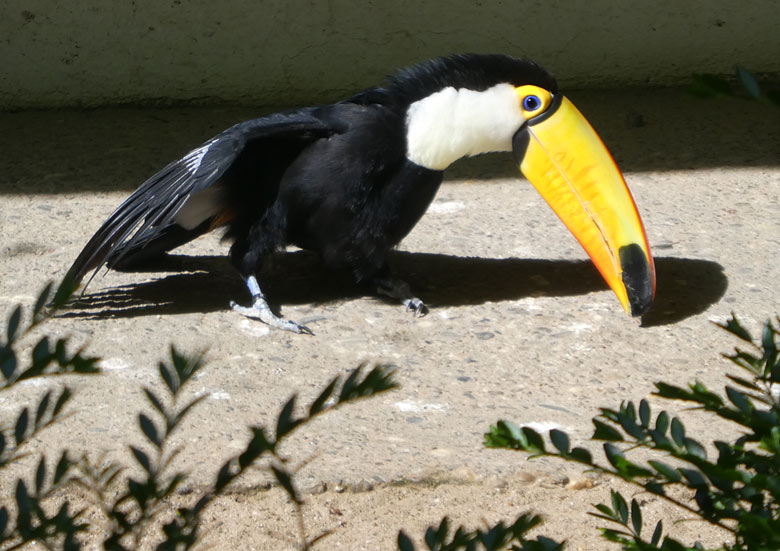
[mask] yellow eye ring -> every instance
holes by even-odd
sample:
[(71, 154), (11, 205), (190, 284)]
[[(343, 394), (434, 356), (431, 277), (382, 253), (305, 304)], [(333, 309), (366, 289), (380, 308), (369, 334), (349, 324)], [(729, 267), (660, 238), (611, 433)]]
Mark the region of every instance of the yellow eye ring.
[(549, 91), (539, 87), (531, 85), (525, 85), (514, 88), (519, 101), (520, 108), (526, 120), (535, 116), (545, 111), (549, 106), (552, 100), (552, 96)]

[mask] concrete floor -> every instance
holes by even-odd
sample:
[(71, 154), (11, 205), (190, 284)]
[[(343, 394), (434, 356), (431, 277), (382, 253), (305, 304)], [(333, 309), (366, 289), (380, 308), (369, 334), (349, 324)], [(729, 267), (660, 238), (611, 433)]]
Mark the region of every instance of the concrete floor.
[[(173, 342), (184, 351), (207, 350), (208, 365), (190, 388), (190, 394), (209, 393), (178, 435), (180, 465), (191, 472), (190, 487), (211, 481), (219, 464), (247, 443), (247, 425), (273, 425), (280, 407), (294, 391), (307, 404), (328, 381), (365, 361), (395, 363), (401, 389), (327, 415), (299, 433), (286, 451), (294, 462), (317, 455), (299, 474), (302, 487), (394, 488), (399, 481), (436, 481), (438, 505), (422, 514), (397, 495), (397, 507), (388, 511), (388, 502), (357, 505), (350, 527), (362, 534), (375, 532), (359, 523), (366, 509), (393, 518), (386, 530), (436, 521), (452, 502), (467, 516), (471, 503), (467, 496), (493, 492), (498, 479), (517, 496), (494, 502), (493, 514), (512, 519), (522, 504), (554, 513), (561, 498), (580, 508), (584, 527), (596, 525), (582, 511), (602, 498), (587, 491), (573, 493), (559, 488), (545, 493), (522, 477), (552, 481), (581, 476), (575, 468), (481, 448), (482, 434), (499, 419), (565, 429), (578, 441), (588, 438), (597, 409), (648, 396), (657, 380), (683, 384), (696, 379), (721, 389), (728, 366), (719, 353), (731, 351), (736, 341), (712, 325), (735, 311), (752, 330), (778, 312), (780, 272), (780, 110), (769, 105), (737, 100), (696, 101), (678, 90), (572, 93), (572, 99), (593, 123), (621, 166), (643, 217), (656, 259), (659, 292), (653, 309), (639, 322), (626, 316), (580, 248), (528, 184), (517, 177), (510, 157), (492, 156), (456, 165), (429, 211), (391, 259), (393, 266), (431, 307), (430, 315), (417, 321), (395, 304), (361, 295), (320, 269), (315, 259), (302, 251), (283, 255), (270, 277), (267, 292), (289, 318), (308, 324), (317, 335), (309, 337), (271, 331), (227, 310), (228, 301), (248, 299), (224, 256), (227, 248), (211, 235), (183, 247), (161, 272), (110, 273), (91, 282), (85, 304), (48, 323), (47, 332), (69, 336), (103, 359), (104, 375), (66, 380), (77, 392), (71, 418), (47, 431), (29, 451), (49, 451), (65, 445), (131, 463), (123, 443), (140, 443), (135, 413), (145, 406), (141, 386), (159, 387), (156, 365)], [(5, 319), (14, 303), (30, 303), (47, 280), (60, 277), (104, 218), (149, 174), (230, 124), (254, 115), (249, 108), (189, 108), (169, 109), (110, 108), (86, 111), (0, 113), (0, 315)], [(59, 381), (33, 381), (0, 396), (3, 419)], [(706, 442), (729, 431), (695, 415), (687, 422), (690, 432)], [(367, 547), (340, 527), (333, 547), (390, 548), (393, 538)], [(232, 528), (229, 535), (219, 535), (216, 548), (231, 548), (248, 537)], [(30, 464), (21, 463), (2, 473), (1, 494)], [(572, 540), (573, 549), (599, 549), (598, 540), (549, 532)], [(233, 504), (236, 526), (252, 523), (245, 509)], [(243, 481), (250, 490), (267, 478), (258, 471)], [(328, 491), (325, 500), (334, 508), (345, 495)], [(677, 407), (654, 399), (656, 409)]]

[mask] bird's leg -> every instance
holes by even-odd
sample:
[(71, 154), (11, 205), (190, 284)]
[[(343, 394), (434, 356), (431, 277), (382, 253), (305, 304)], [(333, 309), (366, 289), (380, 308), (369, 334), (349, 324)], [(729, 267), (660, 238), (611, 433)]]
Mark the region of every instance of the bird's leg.
[(296, 323), (290, 320), (286, 320), (273, 313), (264, 296), (254, 275), (249, 275), (246, 280), (246, 284), (253, 299), (253, 303), (251, 307), (243, 307), (232, 301), (230, 303), (231, 308), (235, 311), (247, 317), (259, 320), (273, 327), (297, 333), (301, 333), (313, 335), (313, 332), (307, 327)]
[(407, 311), (413, 311), (415, 317), (422, 317), (428, 314), (429, 310), (425, 305), (422, 300), (413, 295), (409, 286), (406, 282), (391, 276), (376, 277), (374, 281), (378, 293), (393, 298), (400, 300), (405, 307)]

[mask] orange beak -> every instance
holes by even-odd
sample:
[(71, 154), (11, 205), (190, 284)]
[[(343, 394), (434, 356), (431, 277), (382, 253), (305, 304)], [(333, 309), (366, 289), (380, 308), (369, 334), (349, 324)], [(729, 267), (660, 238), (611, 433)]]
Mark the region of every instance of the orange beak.
[(547, 109), (539, 115), (529, 119), (513, 137), (513, 152), (520, 164), (520, 170), (539, 192), (581, 244), (626, 311), (633, 316), (639, 316), (649, 309), (655, 294), (655, 272), (653, 260), (639, 213), (622, 175), (604, 144), (584, 117), (568, 99), (559, 94), (554, 96)]

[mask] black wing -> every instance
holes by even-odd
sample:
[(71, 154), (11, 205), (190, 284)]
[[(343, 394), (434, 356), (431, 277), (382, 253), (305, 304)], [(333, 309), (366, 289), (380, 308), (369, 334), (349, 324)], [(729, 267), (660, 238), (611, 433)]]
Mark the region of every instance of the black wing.
[(217, 182), (230, 167), (249, 142), (263, 138), (298, 136), (314, 139), (332, 134), (334, 129), (314, 115), (317, 108), (305, 109), (280, 113), (240, 123), (224, 131), (190, 152), (182, 158), (171, 163), (147, 180), (112, 213), (85, 246), (65, 276), (74, 282), (78, 282), (91, 270), (97, 271), (105, 264), (113, 265), (121, 261), (127, 251), (136, 250), (159, 235), (172, 225), (173, 219), (189, 198)]

